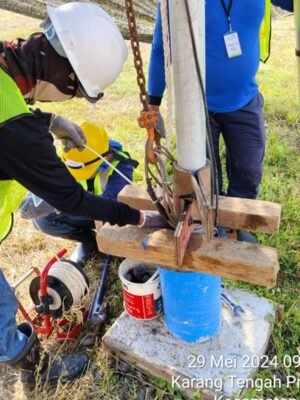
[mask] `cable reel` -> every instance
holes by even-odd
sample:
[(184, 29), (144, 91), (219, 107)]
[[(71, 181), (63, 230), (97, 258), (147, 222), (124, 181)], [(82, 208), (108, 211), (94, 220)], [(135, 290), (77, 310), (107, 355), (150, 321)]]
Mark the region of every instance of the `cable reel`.
[(82, 268), (72, 261), (64, 259), (55, 262), (50, 268), (46, 277), (46, 287), (43, 287), (41, 276), (36, 276), (32, 281), (29, 288), (30, 296), (35, 306), (36, 311), (41, 314), (50, 315), (56, 319), (62, 317), (63, 313), (71, 309), (71, 307), (88, 293), (89, 283), (88, 279)]

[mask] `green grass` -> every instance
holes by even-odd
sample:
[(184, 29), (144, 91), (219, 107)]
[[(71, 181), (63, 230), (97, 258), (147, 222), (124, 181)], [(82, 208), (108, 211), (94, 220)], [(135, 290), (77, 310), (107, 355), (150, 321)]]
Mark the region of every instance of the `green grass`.
[[(279, 254), (280, 270), (277, 287), (272, 289), (267, 289), (245, 284), (233, 283), (239, 286), (246, 288), (257, 294), (268, 298), (279, 304), (283, 305), (284, 309), (281, 320), (274, 323), (274, 329), (269, 353), (270, 357), (277, 355), (279, 362), (278, 368), (260, 371), (257, 376), (264, 378), (271, 377), (275, 374), (283, 378), (287, 375), (293, 375), (299, 379), (299, 368), (287, 368), (283, 365), (284, 355), (297, 355), (300, 351), (299, 342), (300, 322), (300, 250), (300, 159), (299, 132), (300, 128), (299, 111), (300, 107), (299, 103), (296, 61), (294, 55), (294, 36), (292, 18), (288, 17), (274, 21), (273, 28), (272, 54), (267, 64), (261, 67), (258, 77), (260, 88), (265, 98), (265, 114), (267, 126), (267, 141), (263, 180), (260, 189), (260, 199), (282, 203), (282, 219), (279, 234), (271, 236), (259, 234), (260, 242), (276, 248)], [(265, 389), (261, 392), (252, 390), (249, 399), (257, 397), (270, 398), (278, 397), (299, 399), (299, 387), (294, 386), (289, 389), (283, 386), (279, 389)]]
[[(280, 366), (276, 371), (271, 369), (259, 372), (258, 376), (267, 377), (275, 373), (281, 376), (292, 375), (299, 376), (299, 372), (294, 369), (285, 368), (283, 364), (284, 354), (295, 355), (299, 353), (300, 307), (299, 299), (300, 259), (299, 245), (300, 241), (300, 184), (299, 179), (300, 173), (299, 106), (297, 88), (296, 61), (294, 54), (294, 42), (293, 19), (289, 17), (275, 20), (273, 27), (272, 55), (267, 64), (262, 66), (258, 76), (261, 89), (265, 97), (265, 112), (267, 127), (267, 144), (263, 180), (260, 193), (260, 199), (278, 202), (283, 205), (282, 220), (279, 234), (273, 236), (259, 235), (260, 242), (277, 248), (281, 267), (277, 287), (272, 289), (234, 282), (232, 284), (245, 288), (257, 294), (268, 298), (284, 306), (281, 320), (275, 322), (269, 354), (278, 356)], [(111, 137), (122, 142), (125, 149), (129, 150), (132, 156), (140, 161), (138, 173), (138, 184), (144, 184), (143, 158), (146, 133), (138, 127), (137, 120), (140, 109), (135, 73), (131, 55), (119, 79), (105, 94), (104, 98), (95, 106), (79, 99), (58, 104), (37, 104), (45, 111), (57, 112), (77, 123), (87, 120), (104, 126)], [(117, 364), (107, 360), (100, 341), (91, 351), (91, 363), (87, 374), (77, 382), (69, 385), (59, 385), (56, 390), (36, 390), (30, 397), (35, 400), (100, 399), (137, 399), (141, 388), (146, 387), (149, 392), (149, 398), (159, 400), (184, 398), (178, 393), (173, 393), (172, 388), (163, 381), (145, 375), (135, 368), (127, 374), (121, 374)], [(9, 280), (13, 282), (32, 265), (40, 267), (59, 249), (64, 246), (72, 249), (73, 245), (68, 242), (46, 237), (38, 232), (29, 224), (17, 217), (14, 231), (8, 240), (0, 247), (0, 264)], [(1, 11), (0, 37), (12, 39), (17, 36), (24, 36), (37, 30), (37, 21)], [(122, 310), (121, 290), (117, 272), (117, 262), (114, 262), (110, 272), (108, 298), (111, 307), (110, 314), (112, 324)], [(0, 385), (4, 382), (4, 398), (11, 399), (24, 398), (20, 389), (20, 383), (9, 372), (0, 370)], [(251, 391), (249, 399), (254, 397), (273, 398), (277, 396), (289, 398), (300, 398), (295, 388), (283, 388), (279, 390), (266, 389), (262, 392)], [(100, 269), (94, 262), (86, 268), (94, 286)], [(150, 47), (143, 44), (142, 48), (146, 71)], [(80, 341), (73, 345), (69, 345), (67, 350), (80, 348)], [(26, 298), (27, 287), (19, 293), (20, 299)], [(83, 331), (81, 337), (87, 332)], [(200, 399), (199, 394), (195, 398)]]

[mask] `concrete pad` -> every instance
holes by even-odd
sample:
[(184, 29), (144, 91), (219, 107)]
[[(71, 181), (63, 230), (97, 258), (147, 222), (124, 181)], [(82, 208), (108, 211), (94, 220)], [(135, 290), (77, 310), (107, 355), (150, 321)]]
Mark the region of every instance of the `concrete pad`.
[(192, 398), (193, 393), (199, 390), (203, 399), (225, 400), (229, 398), (240, 397), (251, 383), (260, 363), (267, 363), (266, 351), (272, 330), (272, 323), (275, 319), (276, 311), (275, 305), (266, 299), (258, 297), (249, 292), (230, 287), (225, 291), (235, 303), (239, 303), (246, 312), (240, 317), (234, 316), (226, 307), (222, 307), (222, 322), (219, 334), (214, 338), (204, 343), (187, 343), (174, 337), (169, 333), (162, 317), (149, 321), (138, 321), (130, 317), (124, 312), (116, 321), (103, 338), (105, 346), (111, 353), (128, 362), (133, 363), (150, 374), (168, 381), (176, 388)]

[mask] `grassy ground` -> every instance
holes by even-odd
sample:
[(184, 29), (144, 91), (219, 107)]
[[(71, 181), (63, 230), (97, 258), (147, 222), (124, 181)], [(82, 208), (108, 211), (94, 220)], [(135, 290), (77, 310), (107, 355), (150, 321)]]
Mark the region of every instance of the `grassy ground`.
[[(300, 376), (295, 368), (286, 368), (283, 364), (284, 355), (295, 355), (299, 353), (300, 306), (299, 302), (300, 256), (299, 248), (300, 228), (299, 223), (300, 193), (299, 174), (300, 170), (299, 105), (297, 96), (296, 63), (294, 52), (294, 34), (292, 16), (275, 20), (273, 29), (272, 55), (268, 63), (261, 67), (258, 79), (265, 97), (265, 111), (267, 126), (267, 145), (264, 172), (260, 198), (283, 204), (282, 222), (279, 234), (274, 236), (260, 235), (260, 242), (278, 248), (281, 267), (277, 287), (271, 290), (244, 284), (235, 283), (285, 306), (281, 321), (276, 322), (269, 355), (277, 354), (279, 359), (279, 367), (275, 370), (270, 369), (259, 373), (263, 378), (275, 374), (284, 380), (286, 375)], [(145, 389), (149, 399), (163, 399), (174, 398), (171, 388), (162, 381), (147, 377), (137, 370), (132, 370), (124, 374), (125, 366), (107, 360), (102, 348), (100, 339), (97, 344), (90, 350), (91, 360), (87, 374), (77, 382), (69, 385), (60, 385), (54, 390), (37, 388), (30, 396), (24, 394), (17, 375), (8, 369), (0, 367), (0, 399), (17, 399), (30, 398), (38, 400), (129, 399), (145, 398)], [(105, 98), (94, 107), (79, 99), (61, 104), (41, 104), (43, 110), (57, 112), (79, 124), (86, 119), (92, 122), (102, 124), (113, 138), (121, 141), (136, 159), (141, 162), (137, 179), (139, 184), (144, 183), (143, 158), (145, 133), (138, 128), (136, 119), (140, 109), (133, 65), (131, 56), (119, 79), (105, 94)], [(17, 217), (13, 232), (0, 249), (0, 264), (10, 282), (14, 282), (31, 266), (41, 267), (54, 253), (64, 246), (71, 251), (74, 246), (68, 242), (44, 236), (33, 228), (31, 224)], [(37, 30), (37, 21), (0, 10), (0, 37), (7, 39), (26, 35)], [(110, 325), (122, 310), (120, 286), (117, 275), (117, 264), (115, 260), (110, 271), (108, 300), (111, 305)], [(288, 389), (266, 389), (262, 392), (251, 392), (249, 399), (254, 397), (271, 398), (275, 397), (298, 398), (299, 391), (295, 387)], [(87, 332), (83, 331), (78, 342), (72, 345), (64, 346), (62, 350), (54, 344), (50, 345), (54, 351), (67, 351), (81, 349), (81, 341)], [(91, 262), (87, 268), (90, 279), (95, 284), (100, 267), (99, 263)], [(147, 63), (150, 47), (145, 44), (142, 48), (145, 63)], [(28, 298), (26, 284), (20, 291), (19, 295), (25, 302)], [(183, 398), (179, 393), (175, 399)]]

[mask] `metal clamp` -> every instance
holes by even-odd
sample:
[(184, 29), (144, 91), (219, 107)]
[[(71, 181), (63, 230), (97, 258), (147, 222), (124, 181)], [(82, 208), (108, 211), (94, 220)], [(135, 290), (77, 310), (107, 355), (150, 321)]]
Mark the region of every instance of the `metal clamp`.
[(154, 111), (142, 111), (138, 120), (140, 127), (147, 129), (148, 138), (146, 142), (146, 157), (148, 161), (152, 164), (156, 164), (158, 161), (154, 151), (154, 142), (158, 146), (160, 146), (160, 136), (156, 129), (155, 129), (157, 125), (158, 121), (158, 113)]
[(196, 173), (198, 181), (192, 172), (181, 168), (174, 164), (174, 173), (176, 198), (174, 200), (174, 207), (179, 217), (179, 221), (175, 231), (176, 259), (178, 265), (182, 265), (187, 246), (191, 235), (194, 229), (201, 225), (203, 228), (203, 241), (207, 242), (213, 239), (214, 226), (213, 221), (213, 217), (212, 196), (210, 182), (210, 163), (208, 163)]

